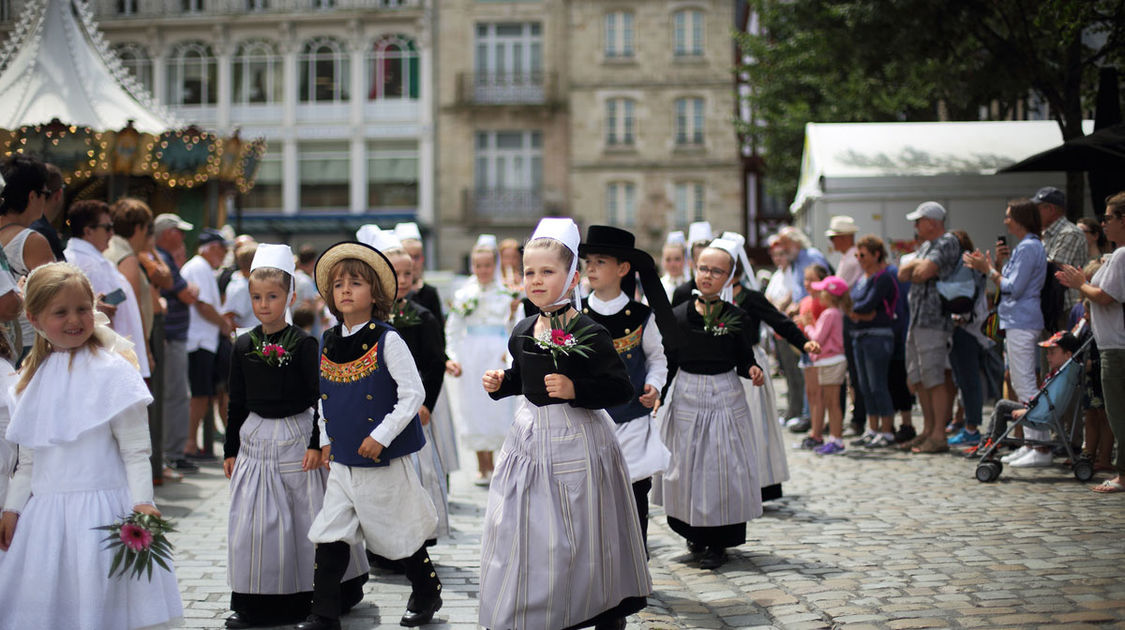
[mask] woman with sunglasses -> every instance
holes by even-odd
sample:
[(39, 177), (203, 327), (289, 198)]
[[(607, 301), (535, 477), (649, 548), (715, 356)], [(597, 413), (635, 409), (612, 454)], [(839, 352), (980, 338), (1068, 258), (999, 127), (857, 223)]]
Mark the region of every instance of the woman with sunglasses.
[[(2, 176), (6, 183), (2, 202), (0, 206), (0, 243), (15, 277), (25, 277), (32, 269), (55, 260), (48, 240), (29, 226), (43, 216), (52, 193), (47, 184), (47, 169), (41, 161), (24, 155), (16, 155), (9, 159), (2, 168)], [(19, 318), (21, 335), (20, 348), (15, 349), (17, 356), (17, 367), (30, 349), (36, 333), (22, 312)]]

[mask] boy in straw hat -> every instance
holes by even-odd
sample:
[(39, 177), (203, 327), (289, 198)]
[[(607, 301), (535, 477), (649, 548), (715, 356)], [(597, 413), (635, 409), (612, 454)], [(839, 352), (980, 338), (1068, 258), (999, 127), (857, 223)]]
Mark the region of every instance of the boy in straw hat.
[(410, 627), (427, 624), (442, 604), (441, 587), (423, 542), (432, 536), (437, 520), (434, 506), (408, 456), (420, 450), (425, 440), (417, 414), (426, 394), (408, 346), (386, 321), (397, 292), (397, 278), (389, 259), (372, 247), (355, 241), (333, 245), (319, 257), (316, 267), (317, 286), (339, 324), (324, 333), (320, 380), (322, 432), (328, 436), (329, 479), (323, 505), (307, 535), (317, 545), (312, 612), (298, 630), (337, 630), (343, 605), (340, 583), (348, 567), (349, 544), (366, 543), (368, 550), (392, 560), (400, 560), (413, 589), (401, 624)]
[[(248, 298), (259, 325), (240, 335), (235, 342), (231, 361), (228, 424), (224, 447), (223, 471), (231, 481), (231, 503), (228, 530), (228, 570), (233, 614), (225, 622), (229, 629), (300, 621), (308, 615), (313, 587), (314, 546), (306, 537), (314, 515), (322, 506), (327, 472), (322, 465), (321, 436), (315, 417), (319, 391), (319, 347), (316, 339), (286, 322), (287, 310), (295, 298), (293, 290), (294, 261), (289, 245), (259, 244), (248, 266)], [(361, 600), (368, 572), (361, 545), (351, 549), (351, 567), (339, 589), (345, 593), (342, 605), (345, 610)]]
[[(648, 511), (648, 494), (652, 487), (652, 475), (665, 470), (669, 455), (660, 439), (652, 419), (667, 377), (667, 359), (665, 355), (665, 338), (672, 345), (676, 335), (675, 321), (656, 274), (654, 261), (648, 254), (634, 247), (634, 234), (614, 227), (595, 225), (589, 228), (586, 241), (579, 246), (579, 255), (586, 260), (586, 275), (592, 291), (582, 312), (604, 327), (613, 338), (616, 351), (625, 364), (635, 390), (631, 401), (606, 409), (615, 424), (616, 434), (628, 465), (643, 538), (647, 541)], [(652, 307), (633, 300), (637, 272)]]

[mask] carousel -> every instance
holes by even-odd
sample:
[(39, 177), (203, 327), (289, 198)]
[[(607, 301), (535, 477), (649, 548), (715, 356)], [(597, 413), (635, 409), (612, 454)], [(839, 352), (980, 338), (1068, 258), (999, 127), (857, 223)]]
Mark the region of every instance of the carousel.
[(0, 51), (0, 156), (26, 152), (58, 167), (64, 175), (66, 203), (81, 199), (115, 200), (126, 195), (146, 200), (155, 213), (173, 211), (200, 225), (222, 225), (236, 196), (251, 189), (266, 145), (263, 139), (242, 140), (236, 132), (227, 138), (182, 123), (155, 100), (122, 65), (101, 34), (86, 3), (75, 0), (33, 0), (27, 4), (11, 36)]

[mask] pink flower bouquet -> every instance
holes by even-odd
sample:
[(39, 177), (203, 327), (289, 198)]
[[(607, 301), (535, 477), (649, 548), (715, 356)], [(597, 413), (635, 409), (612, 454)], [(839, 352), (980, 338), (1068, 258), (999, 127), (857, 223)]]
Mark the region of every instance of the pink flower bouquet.
[(130, 577), (137, 579), (144, 573), (150, 581), (154, 563), (166, 570), (171, 570), (168, 563), (171, 559), (173, 547), (166, 537), (167, 533), (175, 531), (169, 522), (162, 518), (140, 513), (133, 513), (127, 517), (121, 518), (110, 524), (93, 529), (109, 532), (102, 542), (106, 543), (106, 549), (116, 550), (110, 568), (108, 578), (132, 573)]

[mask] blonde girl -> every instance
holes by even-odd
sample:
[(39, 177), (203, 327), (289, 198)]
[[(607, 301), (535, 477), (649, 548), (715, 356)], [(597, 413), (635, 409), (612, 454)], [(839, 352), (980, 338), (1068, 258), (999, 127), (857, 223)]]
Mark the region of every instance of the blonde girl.
[(25, 289), (27, 314), (36, 336), (15, 389), (16, 399), (6, 437), (19, 446), (19, 466), (7, 495), (0, 528), (0, 582), (0, 628), (119, 628), (162, 627), (183, 617), (175, 573), (154, 565), (151, 580), (107, 578), (114, 551), (102, 545), (103, 533), (93, 529), (113, 522), (131, 511), (159, 516), (154, 502), (149, 457), (151, 450), (146, 407), (152, 400), (137, 367), (131, 344), (108, 328), (108, 319), (95, 311), (93, 290), (82, 271), (69, 263), (50, 263), (32, 270)]

